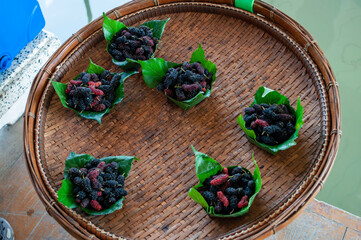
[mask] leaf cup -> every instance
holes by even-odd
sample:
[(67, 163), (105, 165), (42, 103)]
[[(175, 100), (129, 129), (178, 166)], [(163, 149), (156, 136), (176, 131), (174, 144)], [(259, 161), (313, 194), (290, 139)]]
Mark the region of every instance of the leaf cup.
[[(113, 102), (110, 108), (107, 108), (102, 111), (98, 112), (90, 111), (81, 111), (81, 112), (69, 107), (67, 103), (67, 96), (65, 92), (66, 88), (67, 88), (67, 84), (62, 83), (53, 81), (51, 81), (54, 88), (56, 92), (60, 99), (63, 106), (72, 110), (82, 117), (87, 119), (91, 119), (97, 121), (101, 125), (101, 120), (104, 115), (110, 112), (110, 110), (114, 108), (114, 106), (122, 101), (124, 97), (124, 81), (129, 77), (137, 73), (136, 71), (128, 71), (130, 72), (116, 73), (111, 73), (112, 76), (115, 76), (117, 74), (121, 74), (120, 84), (118, 88), (116, 89), (115, 93), (115, 97)], [(105, 70), (104, 68), (95, 64), (90, 60), (89, 66), (86, 72), (91, 74), (93, 73), (98, 74), (102, 74)], [(75, 80), (79, 75), (74, 78)]]
[(304, 124), (303, 119), (303, 106), (301, 105), (300, 98), (298, 98), (297, 105), (297, 111), (291, 106), (289, 101), (287, 97), (274, 90), (261, 86), (257, 91), (255, 95), (254, 101), (250, 107), (255, 104), (260, 104), (264, 103), (272, 105), (273, 104), (285, 104), (290, 110), (292, 114), (296, 116), (295, 131), (289, 139), (284, 142), (274, 146), (271, 146), (257, 141), (255, 132), (253, 130), (247, 129), (245, 122), (241, 113), (237, 119), (239, 125), (245, 133), (250, 142), (254, 144), (264, 150), (270, 153), (275, 154), (281, 150), (285, 150), (297, 144), (295, 141), (298, 137), (299, 131), (303, 124)]
[[(104, 12), (103, 15), (103, 29), (104, 37), (108, 43), (106, 49), (109, 54), (109, 47), (114, 36), (120, 31), (128, 28), (124, 23), (108, 18)], [(154, 20), (146, 22), (140, 25), (141, 26), (143, 25), (148, 27), (153, 31), (153, 36), (160, 40), (161, 40), (164, 30), (166, 24), (169, 20), (169, 18), (165, 20)], [(140, 66), (137, 60), (132, 59), (128, 58), (124, 61), (119, 61), (113, 58), (113, 63), (125, 70), (131, 70), (138, 69)], [(158, 46), (157, 43), (152, 57), (153, 58)]]
[[(259, 169), (253, 155), (252, 153), (252, 159), (256, 167), (252, 176), (255, 182), (255, 193), (249, 198), (247, 206), (234, 213), (226, 215), (220, 214), (216, 214), (213, 206), (209, 206), (207, 202), (202, 195), (198, 190), (200, 188), (204, 186), (203, 184), (206, 179), (218, 173), (222, 172), (223, 168), (220, 163), (219, 163), (212, 158), (205, 154), (197, 151), (192, 147), (193, 151), (195, 154), (196, 159), (195, 160), (196, 174), (199, 180), (199, 184), (193, 187), (189, 190), (188, 194), (193, 200), (201, 205), (205, 210), (209, 216), (213, 217), (226, 218), (230, 218), (237, 217), (247, 214), (256, 196), (259, 192), (262, 186), (261, 175)], [(238, 166), (229, 166), (228, 169), (229, 171)]]
[[(166, 95), (170, 100), (183, 109), (187, 110), (199, 103), (210, 96), (213, 84), (216, 79), (216, 74), (217, 70), (216, 66), (212, 61), (206, 60), (204, 51), (199, 43), (199, 48), (194, 51), (191, 57), (190, 63), (199, 62), (204, 68), (213, 73), (210, 89), (207, 89), (206, 92), (201, 91), (194, 97), (188, 100), (183, 101), (179, 101), (167, 95)], [(142, 69), (143, 78), (148, 87), (152, 88), (156, 88), (163, 80), (163, 78), (166, 74), (168, 69), (176, 67), (183, 65), (176, 63), (172, 62), (168, 62), (163, 59), (159, 58), (154, 58), (146, 61), (139, 61)]]
[[(80, 205), (75, 202), (75, 198), (73, 196), (73, 184), (69, 178), (68, 172), (70, 168), (77, 168), (79, 169), (85, 167), (85, 165), (93, 159), (95, 158), (90, 155), (86, 154), (78, 154), (71, 152), (65, 162), (64, 174), (64, 178), (61, 188), (57, 192), (58, 197), (58, 201), (67, 207), (71, 209), (76, 207), (80, 208), (89, 215), (93, 216), (98, 215), (104, 215), (112, 213), (117, 210), (122, 209), (124, 197), (120, 199), (115, 203), (108, 208), (100, 211), (96, 211), (91, 209), (81, 207)], [(139, 160), (138, 158), (131, 156), (110, 156), (99, 159), (106, 163), (117, 162), (119, 166), (118, 170), (120, 174), (124, 174), (124, 177), (127, 177), (131, 169), (134, 160)]]

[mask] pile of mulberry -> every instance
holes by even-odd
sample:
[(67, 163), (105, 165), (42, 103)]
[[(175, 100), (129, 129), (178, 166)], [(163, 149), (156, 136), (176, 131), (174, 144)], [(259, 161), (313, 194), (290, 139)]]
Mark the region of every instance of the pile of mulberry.
[(211, 88), (213, 73), (204, 68), (199, 62), (192, 63), (184, 62), (182, 65), (174, 68), (169, 68), (166, 74), (163, 78), (161, 83), (157, 87), (157, 89), (163, 92), (167, 95), (179, 101), (183, 101), (191, 99), (197, 95), (201, 91), (205, 92)]
[(155, 51), (158, 40), (156, 37), (153, 37), (153, 31), (148, 27), (143, 25), (137, 28), (131, 26), (127, 29), (120, 30), (113, 38), (109, 46), (108, 52), (115, 60), (120, 61), (125, 61), (127, 58), (137, 60), (149, 60)]
[(295, 131), (295, 123), (296, 119), (295, 115), (291, 112), (288, 106), (284, 104), (278, 105), (260, 104), (254, 104), (253, 106), (245, 109), (245, 114), (243, 118), (245, 122), (246, 128), (255, 132), (257, 141), (272, 146), (280, 144), (286, 141), (292, 136)]
[(255, 193), (255, 182), (251, 173), (246, 169), (242, 167), (236, 167), (232, 169), (224, 168), (223, 171), (206, 179), (203, 183), (204, 187), (200, 188), (200, 192), (208, 204), (209, 206), (213, 206), (216, 214), (221, 214), (226, 215), (238, 212), (244, 207), (248, 206), (248, 201), (251, 196)]
[(82, 72), (75, 80), (71, 80), (66, 89), (65, 92), (67, 96), (67, 104), (69, 107), (81, 112), (82, 111), (88, 111), (99, 112), (111, 107), (113, 101), (114, 101), (116, 88), (117, 89), (120, 84), (121, 74), (117, 74), (112, 76), (108, 70), (106, 70), (101, 74), (93, 74)]
[(127, 195), (127, 191), (124, 188), (124, 176), (118, 172), (119, 165), (115, 162), (107, 164), (105, 162), (98, 159), (94, 159), (81, 169), (73, 168), (69, 168), (69, 178), (73, 185), (73, 196), (75, 200), (81, 207), (100, 211), (108, 208), (123, 197)]

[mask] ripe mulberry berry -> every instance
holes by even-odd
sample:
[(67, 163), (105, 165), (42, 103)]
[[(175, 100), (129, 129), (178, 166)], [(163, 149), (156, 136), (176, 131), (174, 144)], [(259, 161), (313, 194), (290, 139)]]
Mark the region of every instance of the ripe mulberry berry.
[(92, 200), (96, 200), (98, 196), (98, 194), (96, 190), (93, 190), (90, 194), (90, 199)]
[(89, 171), (88, 175), (86, 176), (91, 180), (96, 179), (96, 178), (99, 174), (99, 169), (95, 168), (93, 170)]
[(220, 214), (222, 212), (223, 208), (223, 203), (219, 201), (218, 203), (217, 201), (217, 203), (214, 209), (215, 209), (215, 213), (218, 214)]
[(245, 114), (247, 115), (251, 115), (255, 113), (256, 113), (256, 111), (254, 107), (247, 107), (249, 108), (245, 108)]
[(89, 205), (90, 201), (88, 198), (84, 198), (86, 199), (83, 199), (81, 203), (80, 202), (81, 207), (85, 208)]
[(228, 207), (229, 203), (229, 201), (225, 195), (222, 193), (224, 192), (218, 191), (217, 194), (218, 199), (222, 202), (225, 207)]
[(257, 114), (261, 114), (263, 111), (262, 107), (261, 106), (257, 104), (253, 104), (253, 106), (252, 107), (256, 110)]
[(90, 163), (92, 167), (96, 167), (101, 161), (99, 159), (95, 158), (93, 159), (92, 159)]
[(114, 204), (116, 202), (116, 198), (114, 197), (110, 197), (108, 200), (108, 201), (110, 204)]
[(238, 190), (232, 187), (229, 187), (225, 190), (225, 194), (230, 195), (237, 195), (238, 192), (236, 191)]
[(175, 90), (175, 94), (177, 98), (178, 101), (182, 101), (186, 99), (185, 95), (182, 89), (180, 88), (176, 88)]
[(246, 196), (250, 197), (255, 193), (247, 186), (245, 190), (245, 195), (248, 195)]
[(211, 183), (211, 185), (215, 186), (220, 185), (226, 182), (227, 181), (229, 176), (227, 175), (229, 174), (218, 174), (220, 175), (216, 175), (210, 183)]
[(247, 196), (243, 196), (240, 202), (239, 202), (237, 207), (240, 209), (247, 206), (248, 204), (248, 197)]
[(77, 198), (81, 200), (84, 200), (82, 199), (86, 198), (86, 193), (84, 191), (80, 191), (74, 196)]
[(119, 168), (119, 164), (116, 162), (111, 162), (111, 165), (110, 165), (113, 169), (117, 170)]
[(82, 178), (78, 177), (75, 177), (73, 180), (74, 185), (79, 186), (83, 185), (82, 184)]
[(97, 112), (103, 111), (106, 107), (104, 104), (99, 104), (94, 107), (93, 108), (94, 111)]
[(66, 94), (69, 94), (73, 87), (73, 84), (69, 83), (67, 86), (66, 90), (65, 91)]
[(84, 192), (90, 193), (92, 191), (91, 182), (89, 178), (88, 177), (84, 177), (86, 178), (83, 178), (83, 189), (86, 191)]
[(116, 188), (114, 191), (115, 197), (118, 198), (118, 199), (123, 197), (127, 195), (127, 191), (122, 188)]
[(105, 173), (103, 177), (103, 178), (105, 181), (110, 180), (114, 180), (112, 175), (109, 173)]
[(242, 178), (242, 174), (238, 173), (237, 173), (233, 175), (229, 180), (231, 186), (235, 188), (237, 188), (238, 187), (240, 183)]
[(111, 188), (115, 188), (119, 186), (117, 185), (119, 185), (117, 181), (113, 180), (109, 180), (104, 183), (104, 184), (109, 187)]
[(94, 200), (92, 200), (91, 199), (90, 204), (94, 210), (95, 209), (97, 211), (101, 211), (102, 210), (102, 206), (100, 205), (98, 201)]
[(295, 132), (295, 127), (291, 122), (287, 122), (286, 126), (286, 130), (289, 137), (290, 136)]
[(265, 103), (261, 103), (260, 106), (264, 109), (266, 109), (270, 107), (270, 105)]
[(105, 166), (106, 165), (104, 161), (100, 162), (97, 166), (98, 169), (102, 171), (103, 171), (103, 170)]
[(223, 184), (216, 187), (218, 187), (220, 191), (225, 192), (226, 189), (230, 187), (230, 183), (231, 182), (227, 181)]
[(276, 134), (280, 134), (282, 133), (282, 129), (279, 127), (275, 125), (272, 125), (264, 127), (264, 129), (263, 129), (266, 134), (271, 135)]
[(202, 193), (202, 195), (208, 204), (209, 206), (214, 205), (217, 199), (215, 194), (214, 193), (209, 191), (206, 191)]
[(79, 170), (76, 168), (70, 168), (68, 174), (69, 172), (69, 176), (74, 177), (79, 176)]
[(272, 145), (270, 146), (277, 145), (277, 143), (273, 137), (271, 136), (264, 135), (262, 136), (261, 137), (261, 141), (267, 145)]
[(91, 78), (91, 75), (89, 73), (85, 73), (81, 79), (83, 85), (87, 85)]
[(112, 189), (108, 187), (104, 188), (104, 191), (103, 192), (105, 196), (109, 196), (112, 192)]
[(118, 175), (120, 176), (117, 176), (116, 180), (120, 186), (121, 185), (123, 188), (124, 186), (125, 177), (122, 175)]
[(91, 180), (92, 188), (98, 190), (100, 190), (102, 187), (102, 183), (101, 185), (100, 181), (96, 178)]
[(104, 167), (104, 172), (109, 173), (109, 174), (113, 173), (114, 169), (109, 165), (108, 165)]
[(77, 186), (76, 185), (73, 189), (73, 193), (76, 194), (80, 191), (81, 191), (81, 187)]
[(87, 170), (88, 168), (88, 170), (92, 168), (92, 166), (90, 162), (88, 162), (85, 166)]
[(99, 78), (102, 79), (109, 80), (107, 79), (110, 75), (111, 77), (110, 72), (109, 70), (104, 70), (106, 71), (102, 71), (104, 72), (100, 74)]
[(238, 206), (238, 199), (236, 195), (231, 195), (229, 198), (229, 203), (230, 211), (233, 212), (237, 210)]
[(251, 128), (253, 129), (257, 127), (255, 126), (259, 126), (263, 128), (270, 125), (269, 124), (267, 121), (260, 119), (258, 119), (256, 120), (253, 122), (252, 121)]
[(210, 191), (216, 194), (220, 189), (216, 186), (210, 185), (209, 191)]
[(248, 180), (248, 186), (251, 190), (254, 189), (255, 189), (255, 181), (254, 180), (250, 180), (249, 182)]
[(294, 121), (294, 117), (292, 115), (288, 114), (278, 114), (277, 116), (277, 120), (279, 121), (286, 122), (290, 121), (292, 122)]
[(232, 171), (232, 175), (239, 173), (241, 174), (244, 173), (243, 167), (235, 167)]
[(252, 122), (256, 121), (257, 119), (257, 114), (255, 113), (251, 115), (245, 115), (243, 119), (244, 119), (245, 123), (246, 126), (250, 126)]

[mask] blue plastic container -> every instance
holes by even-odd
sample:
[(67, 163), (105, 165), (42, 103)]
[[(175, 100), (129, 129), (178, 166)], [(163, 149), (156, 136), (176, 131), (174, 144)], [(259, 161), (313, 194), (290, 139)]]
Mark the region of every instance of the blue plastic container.
[(0, 73), (9, 67), (10, 67), (12, 61), (17, 54), (31, 41), (35, 38), (45, 25), (45, 21), (38, 2), (37, 0), (0, 0), (0, 16), (3, 18), (0, 26)]

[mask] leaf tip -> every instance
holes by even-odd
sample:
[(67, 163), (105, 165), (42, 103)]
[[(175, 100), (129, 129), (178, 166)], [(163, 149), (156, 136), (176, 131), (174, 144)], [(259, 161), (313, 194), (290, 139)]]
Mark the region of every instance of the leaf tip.
[(193, 146), (192, 144), (191, 147), (194, 153), (196, 154), (197, 151)]

